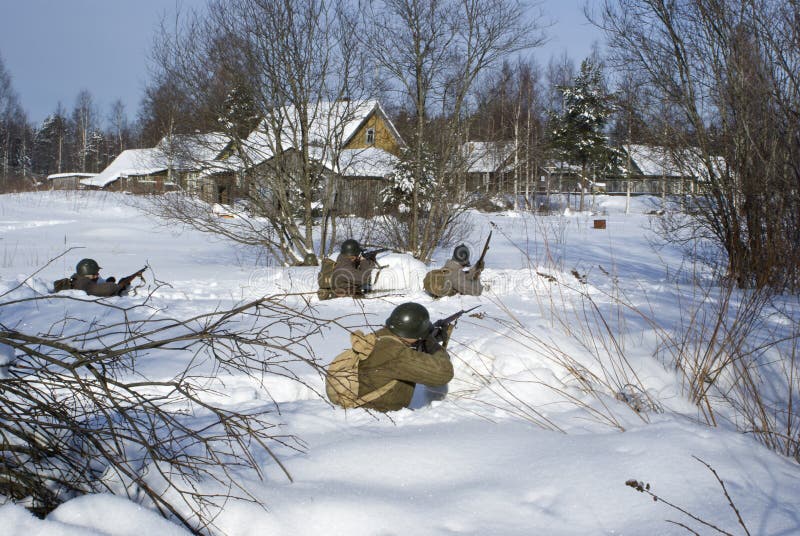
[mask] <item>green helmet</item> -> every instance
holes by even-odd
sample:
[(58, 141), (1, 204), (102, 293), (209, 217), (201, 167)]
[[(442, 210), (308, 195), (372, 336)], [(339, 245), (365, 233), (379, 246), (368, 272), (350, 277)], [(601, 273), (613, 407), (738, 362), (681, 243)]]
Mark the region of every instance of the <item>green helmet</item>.
[(345, 255), (352, 256), (357, 256), (361, 254), (362, 250), (359, 242), (353, 239), (349, 239), (344, 241), (341, 245), (341, 253)]
[(469, 259), (470, 255), (469, 249), (466, 245), (462, 243), (455, 248), (453, 252), (452, 259), (460, 264), (465, 267), (470, 265)]
[(424, 337), (432, 331), (433, 327), (430, 321), (430, 317), (426, 308), (418, 303), (409, 302), (399, 305), (394, 309), (385, 323), (387, 328), (394, 334), (400, 337), (411, 339), (419, 339)]
[(77, 275), (82, 276), (98, 275), (101, 267), (98, 264), (94, 259), (86, 258), (79, 261), (76, 266), (76, 271)]

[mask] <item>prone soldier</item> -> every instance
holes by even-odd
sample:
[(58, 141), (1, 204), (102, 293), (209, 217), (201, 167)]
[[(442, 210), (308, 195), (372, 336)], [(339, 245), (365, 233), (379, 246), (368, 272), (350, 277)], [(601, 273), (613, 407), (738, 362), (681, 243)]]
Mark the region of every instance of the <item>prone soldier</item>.
[(117, 281), (114, 277), (110, 277), (101, 282), (99, 272), (101, 268), (95, 260), (90, 258), (86, 258), (79, 261), (76, 266), (76, 273), (69, 278), (62, 279), (55, 282), (54, 289), (57, 292), (64, 290), (75, 289), (84, 291), (88, 295), (103, 297), (114, 296), (118, 296), (125, 292), (130, 286), (131, 282), (137, 277), (141, 277), (147, 266), (138, 271)]
[(484, 268), (484, 260), (491, 238), (490, 232), (480, 257), (474, 266), (470, 267), (470, 256), (468, 247), (462, 243), (454, 249), (452, 256), (441, 269), (432, 270), (427, 273), (423, 281), (423, 287), (428, 293), (437, 298), (459, 294), (475, 296), (481, 295), (483, 286), (480, 280), (480, 276)]
[(371, 272), (379, 267), (376, 260), (378, 254), (388, 249), (386, 248), (369, 251), (363, 250), (359, 242), (353, 239), (348, 239), (341, 244), (340, 253), (335, 262), (328, 259), (323, 259), (322, 268), (318, 277), (319, 289), (318, 295), (322, 299), (347, 296), (358, 297), (371, 290)]

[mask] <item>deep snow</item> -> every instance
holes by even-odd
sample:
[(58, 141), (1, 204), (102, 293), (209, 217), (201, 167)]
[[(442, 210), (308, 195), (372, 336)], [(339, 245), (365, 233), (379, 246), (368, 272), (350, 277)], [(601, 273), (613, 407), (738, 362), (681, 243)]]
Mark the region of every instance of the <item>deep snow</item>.
[[(624, 485), (629, 478), (651, 483), (653, 492), (733, 534), (743, 533), (714, 476), (694, 456), (710, 464), (723, 479), (751, 534), (786, 535), (800, 533), (796, 497), (800, 496), (800, 467), (723, 422), (717, 429), (703, 425), (685, 395), (678, 374), (655, 352), (659, 334), (643, 317), (617, 305), (622, 298), (666, 330), (679, 330), (689, 304), (698, 299), (688, 282), (693, 272), (675, 247), (659, 245), (650, 229), (654, 199), (635, 197), (631, 214), (624, 214), (624, 198), (597, 198), (595, 213), (541, 217), (518, 213), (471, 214), (471, 232), (463, 240), (477, 253), (491, 228), (494, 232), (483, 278), (489, 288), (482, 297), (453, 297), (434, 301), (421, 292), (421, 277), (428, 268), (405, 255), (384, 254), (375, 298), (358, 302), (348, 299), (319, 302), (309, 293), (314, 312), (322, 318), (346, 317), (342, 322), (350, 327), (379, 326), (397, 304), (413, 300), (427, 305), (434, 319), (479, 304), (478, 315), (462, 319), (450, 345), (457, 375), (444, 396), (419, 387), (411, 408), (386, 415), (334, 408), (318, 396), (324, 382), (315, 369), (294, 369), (306, 385), (281, 377), (267, 377), (262, 385), (244, 376), (226, 375), (221, 397), (231, 406), (279, 403), (281, 423), (306, 444), (305, 452), (278, 451), (295, 482), (289, 483), (271, 459), (263, 458), (264, 481), (242, 473), (242, 482), (265, 506), (231, 500), (215, 523), (227, 534), (487, 535), (686, 534), (685, 530), (665, 519), (682, 522), (705, 534), (708, 528)], [(98, 192), (46, 192), (0, 196), (0, 292), (27, 281), (16, 293), (46, 293), (53, 280), (70, 275), (80, 257), (97, 258), (105, 275), (125, 276), (148, 262), (147, 285), (134, 296), (110, 299), (133, 305), (156, 286), (153, 277), (170, 284), (153, 290), (152, 303), (174, 316), (198, 314), (266, 294), (314, 292), (316, 269), (267, 267), (261, 252), (153, 219), (136, 210), (133, 196)], [(17, 505), (0, 506), (0, 534), (182, 534), (186, 531), (127, 500), (106, 494), (70, 500), (41, 521)], [(41, 331), (66, 316), (63, 302), (28, 310), (21, 306), (0, 309), (0, 322)], [(311, 356), (325, 364), (347, 345), (348, 331), (332, 327), (313, 337)], [(632, 379), (638, 378), (653, 404), (638, 413), (616, 399)], [(138, 363), (140, 372), (151, 378), (172, 376), (183, 365), (180, 355)], [(95, 314), (94, 304), (78, 302), (69, 305), (74, 316)], [(564, 356), (589, 379), (582, 384), (564, 368)], [(599, 311), (611, 327), (604, 332), (592, 311)], [(593, 218), (607, 219), (606, 230), (592, 229)], [(49, 260), (74, 247), (67, 254), (28, 279)], [(450, 249), (437, 251), (433, 264), (442, 264)], [(798, 323), (798, 309), (792, 304), (789, 323)], [(301, 303), (302, 297), (288, 297), (287, 303)]]

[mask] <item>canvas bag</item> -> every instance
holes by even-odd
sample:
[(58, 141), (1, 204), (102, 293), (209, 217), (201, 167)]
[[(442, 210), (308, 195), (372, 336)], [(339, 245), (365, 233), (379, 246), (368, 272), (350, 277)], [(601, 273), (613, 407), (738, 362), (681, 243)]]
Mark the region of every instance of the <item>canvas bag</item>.
[(450, 270), (445, 268), (435, 269), (428, 272), (423, 279), (423, 289), (434, 297), (441, 297), (452, 296), (456, 294), (449, 279), (450, 274)]
[(325, 300), (337, 297), (332, 288), (332, 274), (336, 262), (329, 258), (324, 258), (321, 263), (321, 269), (317, 276), (319, 289), (317, 293), (320, 300)]
[(352, 347), (336, 356), (328, 367), (326, 375), (326, 393), (330, 401), (346, 409), (360, 407), (379, 398), (397, 385), (398, 381), (393, 380), (376, 390), (359, 397), (358, 392), (359, 388), (358, 369), (360, 362), (367, 358), (374, 348), (377, 338), (374, 333), (366, 335), (361, 330), (357, 330), (351, 334), (351, 343)]
[(318, 285), (320, 289), (332, 289), (332, 276), (335, 265), (335, 261), (329, 258), (324, 258), (321, 263), (321, 269), (318, 275)]

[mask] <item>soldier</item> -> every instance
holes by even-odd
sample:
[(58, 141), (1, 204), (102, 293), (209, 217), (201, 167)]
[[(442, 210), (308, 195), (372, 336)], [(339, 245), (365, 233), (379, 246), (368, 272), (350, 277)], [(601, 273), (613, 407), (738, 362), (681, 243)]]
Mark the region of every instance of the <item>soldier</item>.
[(99, 272), (101, 268), (94, 259), (86, 258), (79, 261), (76, 266), (76, 272), (68, 281), (66, 288), (60, 284), (63, 280), (57, 281), (55, 285), (56, 291), (70, 289), (74, 289), (81, 290), (92, 296), (104, 297), (121, 295), (130, 285), (133, 279), (142, 275), (146, 267), (128, 276), (121, 279), (117, 282), (112, 276), (104, 281), (100, 281)]
[(399, 410), (410, 405), (416, 383), (434, 386), (445, 386), (453, 377), (453, 368), (449, 355), (442, 345), (446, 345), (451, 325), (435, 331), (426, 307), (409, 301), (396, 307), (385, 322), (385, 327), (368, 335), (358, 331), (351, 334), (353, 348), (338, 355), (328, 368), (326, 379), (326, 391), (331, 402), (346, 408), (362, 407), (383, 412)]
[(452, 258), (447, 261), (443, 268), (431, 271), (426, 274), (423, 283), (424, 289), (430, 294), (436, 297), (452, 296), (458, 294), (480, 296), (484, 288), (479, 279), (484, 267), (483, 257), (475, 265), (465, 271), (464, 268), (470, 267), (469, 250), (466, 245), (460, 244), (454, 249)]
[(358, 241), (349, 238), (341, 244), (340, 253), (337, 258), (330, 277), (331, 288), (336, 296), (359, 296), (371, 290), (371, 272), (378, 267), (375, 257), (371, 255), (366, 256)]

